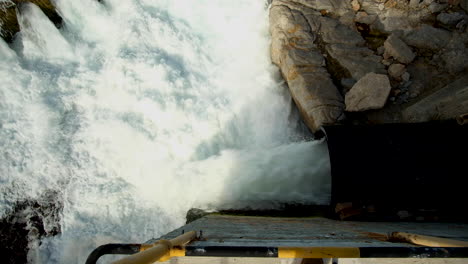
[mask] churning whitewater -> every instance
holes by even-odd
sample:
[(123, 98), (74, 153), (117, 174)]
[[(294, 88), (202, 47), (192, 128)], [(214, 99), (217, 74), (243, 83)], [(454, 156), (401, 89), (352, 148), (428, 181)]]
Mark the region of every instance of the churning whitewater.
[(297, 128), (297, 114), (291, 112), (291, 100), (269, 58), (268, 8), (264, 0), (108, 0), (101, 2), (92, 0), (57, 0), (53, 3), (64, 22), (58, 30), (34, 4), (22, 5), (18, 13), (21, 31), (10, 45), (0, 39), (0, 216), (7, 214), (16, 201), (37, 198), (49, 191), (55, 191), (64, 206), (61, 218), (61, 234), (33, 244), (28, 257), (31, 263), (83, 263), (90, 252), (101, 244), (118, 242), (137, 243), (159, 236), (183, 224), (187, 210), (193, 207), (208, 209), (244, 207), (272, 207), (282, 202), (328, 203), (330, 192), (328, 153), (325, 144), (317, 141), (306, 142)]

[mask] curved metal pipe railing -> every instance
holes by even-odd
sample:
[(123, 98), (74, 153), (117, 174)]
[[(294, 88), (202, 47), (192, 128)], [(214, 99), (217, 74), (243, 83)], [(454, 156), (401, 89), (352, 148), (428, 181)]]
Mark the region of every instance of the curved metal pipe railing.
[(119, 264), (147, 264), (160, 260), (164, 261), (174, 256), (183, 256), (186, 254), (177, 248), (186, 244), (195, 239), (197, 235), (195, 231), (191, 231), (175, 238), (170, 240), (160, 240), (153, 244), (111, 244), (103, 245), (95, 249), (88, 257), (85, 264), (95, 264), (101, 256), (111, 254), (132, 255), (112, 263)]
[[(173, 256), (178, 256), (176, 247), (180, 247), (188, 243), (196, 238), (196, 231), (191, 231), (182, 235), (170, 240), (161, 240), (154, 244), (154, 246), (138, 253), (127, 257), (112, 263), (115, 264), (150, 264), (155, 262), (155, 261), (168, 259)], [(185, 250), (182, 255), (180, 256), (185, 256)]]
[(85, 263), (88, 264), (96, 264), (98, 259), (102, 256), (105, 255), (111, 254), (128, 255), (135, 254), (141, 251), (142, 245), (143, 244), (105, 244), (107, 245), (102, 245), (95, 249), (88, 257)]
[(422, 235), (402, 232), (394, 232), (390, 234), (390, 240), (395, 241), (405, 242), (413, 244), (422, 246), (435, 247), (468, 247), (468, 241), (463, 241), (438, 237)]

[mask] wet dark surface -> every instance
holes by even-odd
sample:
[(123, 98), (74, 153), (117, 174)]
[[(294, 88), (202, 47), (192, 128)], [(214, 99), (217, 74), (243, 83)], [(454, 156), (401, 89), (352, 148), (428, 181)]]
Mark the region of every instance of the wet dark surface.
[(56, 192), (48, 192), (36, 200), (28, 200), (17, 202), (10, 213), (0, 220), (0, 249), (1, 263), (27, 263), (27, 255), (29, 250), (32, 245), (39, 245), (41, 238), (58, 235), (61, 231), (60, 220), (60, 215), (63, 208), (63, 205), (59, 196)]
[(331, 161), (332, 185), (332, 208), (338, 203), (352, 202), (354, 208), (359, 207), (364, 213), (368, 208), (372, 208), (372, 213), (361, 214), (365, 219), (370, 220), (392, 221), (401, 220), (401, 212), (406, 212), (403, 220), (428, 221), (468, 221), (468, 213), (466, 209), (468, 204), (467, 185), (468, 171), (466, 165), (468, 154), (468, 126), (460, 126), (455, 121), (413, 124), (392, 124), (373, 126), (337, 126), (325, 128)]

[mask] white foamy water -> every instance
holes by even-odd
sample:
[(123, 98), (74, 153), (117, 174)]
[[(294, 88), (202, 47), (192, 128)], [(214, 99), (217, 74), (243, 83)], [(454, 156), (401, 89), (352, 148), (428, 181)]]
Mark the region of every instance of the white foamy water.
[(83, 263), (90, 251), (100, 244), (122, 242), (141, 242), (162, 235), (183, 224), (186, 211), (193, 207), (208, 209), (242, 207), (259, 208), (294, 202), (325, 204), (329, 201), (330, 189), (328, 152), (324, 143), (303, 141), (291, 113), (291, 101), (269, 57), (268, 11), (264, 0), (106, 0), (104, 5), (92, 0), (56, 0), (57, 10), (63, 18), (63, 26), (58, 30), (35, 5), (23, 5), (19, 18), (21, 32), (11, 46), (0, 40), (0, 215), (4, 215), (17, 200), (38, 197), (47, 190), (57, 190), (64, 204), (61, 236), (46, 239), (29, 256), (32, 263)]

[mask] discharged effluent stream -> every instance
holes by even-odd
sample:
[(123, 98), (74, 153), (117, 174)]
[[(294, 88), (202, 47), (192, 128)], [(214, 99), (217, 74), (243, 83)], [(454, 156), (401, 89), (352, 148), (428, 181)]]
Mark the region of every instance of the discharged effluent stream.
[(28, 254), (31, 263), (83, 263), (91, 250), (101, 244), (122, 242), (137, 243), (162, 235), (183, 224), (187, 210), (193, 207), (208, 209), (246, 207), (254, 208), (273, 207), (279, 203), (306, 203), (327, 204), (330, 197), (330, 182), (328, 153), (325, 142), (306, 141), (297, 128), (297, 114), (291, 113), (291, 99), (269, 58), (268, 8), (264, 0), (107, 0), (102, 3), (91, 0), (56, 0), (55, 5), (64, 22), (58, 30), (37, 7), (31, 4), (23, 5), (19, 17), (21, 31), (11, 45), (0, 40), (0, 216), (6, 215), (16, 201), (35, 198), (50, 190), (56, 191), (64, 206), (61, 218), (61, 235), (46, 238)]

